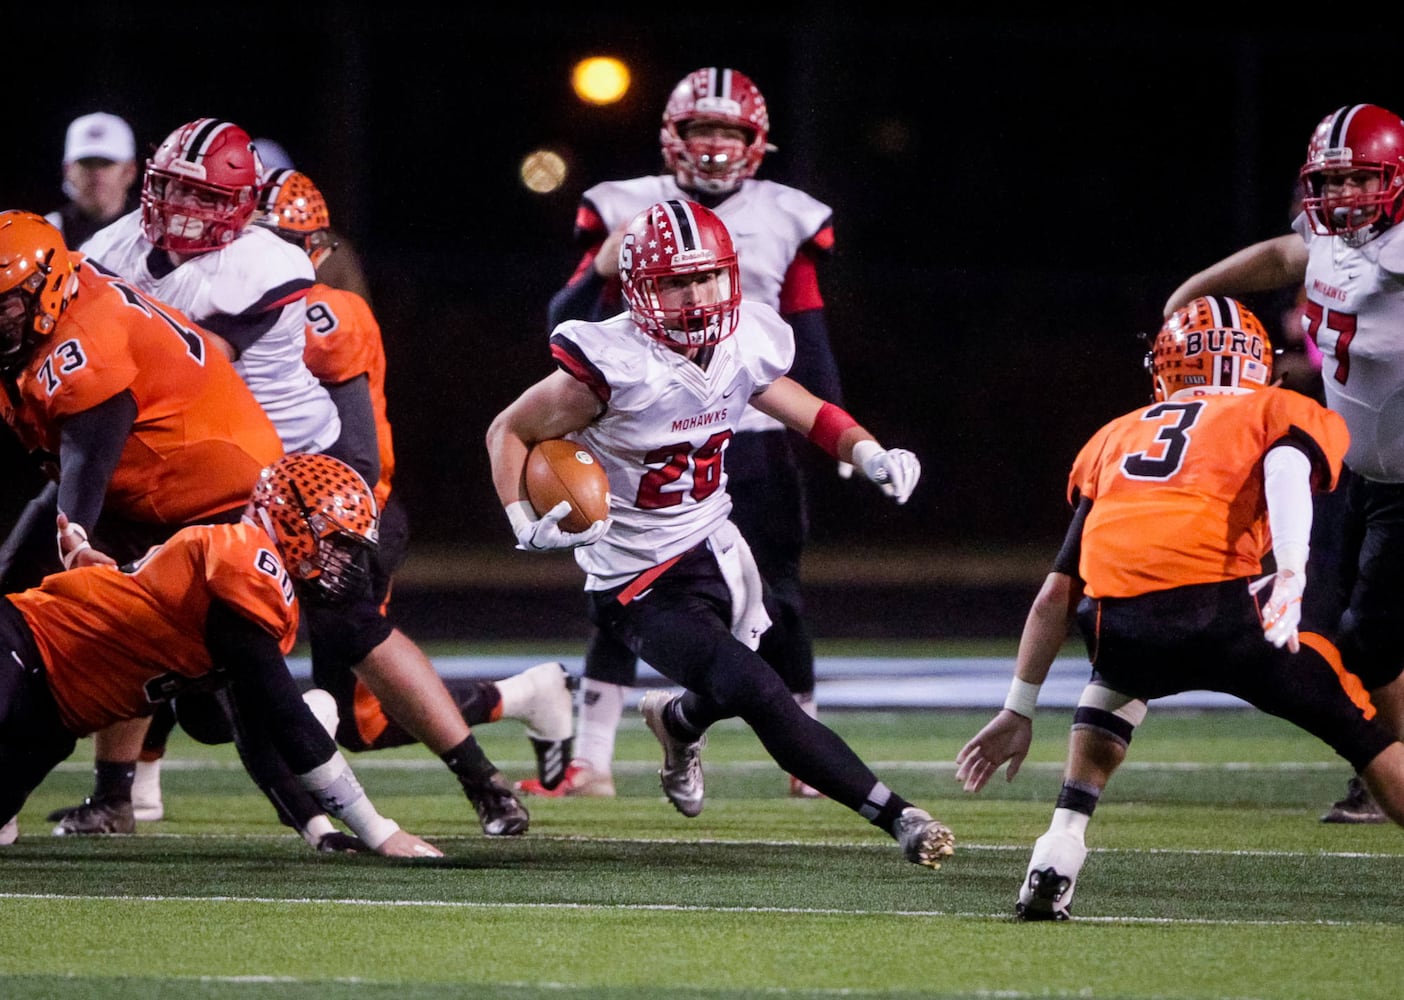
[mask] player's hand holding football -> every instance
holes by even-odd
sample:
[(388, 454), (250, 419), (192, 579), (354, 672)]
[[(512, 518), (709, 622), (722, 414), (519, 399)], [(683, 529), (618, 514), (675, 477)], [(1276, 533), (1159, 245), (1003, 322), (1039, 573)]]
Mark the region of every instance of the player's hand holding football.
[(920, 477), (921, 468), (919, 460), (913, 453), (904, 449), (884, 449), (874, 440), (862, 440), (853, 447), (853, 464), (862, 471), (863, 475), (878, 486), (884, 494), (895, 499), (898, 504), (904, 504), (910, 496)]
[(606, 533), (612, 521), (608, 518), (595, 522), (583, 532), (567, 532), (560, 527), (560, 523), (572, 510), (570, 503), (563, 500), (540, 518), (536, 519), (530, 505), (525, 501), (519, 501), (505, 508), (518, 542), (518, 548), (529, 551), (543, 551), (574, 548), (595, 543)]

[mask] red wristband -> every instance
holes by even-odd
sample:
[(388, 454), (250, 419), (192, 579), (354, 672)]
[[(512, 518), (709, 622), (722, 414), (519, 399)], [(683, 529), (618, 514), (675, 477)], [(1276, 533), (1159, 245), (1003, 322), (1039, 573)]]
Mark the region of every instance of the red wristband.
[(838, 443), (842, 433), (850, 428), (859, 426), (856, 420), (843, 409), (826, 401), (818, 411), (807, 438), (835, 458), (839, 458)]

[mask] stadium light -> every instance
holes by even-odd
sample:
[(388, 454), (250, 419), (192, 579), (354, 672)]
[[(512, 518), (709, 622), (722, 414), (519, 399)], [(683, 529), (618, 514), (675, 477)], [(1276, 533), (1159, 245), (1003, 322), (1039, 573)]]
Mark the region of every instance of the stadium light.
[(523, 184), (530, 190), (538, 194), (548, 194), (558, 190), (565, 181), (568, 171), (567, 165), (563, 156), (554, 150), (542, 148), (532, 151), (523, 158), (519, 170)]
[(572, 73), (572, 87), (577, 96), (585, 102), (597, 105), (605, 105), (614, 103), (621, 99), (628, 90), (631, 80), (629, 71), (622, 61), (612, 57), (590, 57), (577, 62)]

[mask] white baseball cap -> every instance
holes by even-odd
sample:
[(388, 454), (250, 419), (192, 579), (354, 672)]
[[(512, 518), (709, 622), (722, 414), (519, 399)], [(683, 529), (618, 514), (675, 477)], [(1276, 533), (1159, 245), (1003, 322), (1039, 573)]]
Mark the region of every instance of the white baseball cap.
[(133, 131), (125, 120), (113, 114), (98, 112), (78, 117), (72, 121), (67, 130), (63, 162), (70, 163), (87, 158), (100, 158), (118, 162), (135, 160), (135, 144)]

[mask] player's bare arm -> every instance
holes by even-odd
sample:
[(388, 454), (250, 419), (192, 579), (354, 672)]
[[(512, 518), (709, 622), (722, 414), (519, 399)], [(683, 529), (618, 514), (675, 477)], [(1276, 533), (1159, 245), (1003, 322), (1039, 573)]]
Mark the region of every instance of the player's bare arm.
[(1004, 706), (956, 755), (956, 777), (967, 792), (979, 792), (999, 768), (1007, 762), (1006, 780), (1013, 781), (1030, 749), (1032, 734), (1032, 718), (1038, 693), (1067, 637), (1070, 618), (1082, 591), (1081, 583), (1065, 573), (1055, 571), (1048, 575), (1030, 608), (1019, 643), (1014, 677)]
[(858, 467), (868, 479), (899, 504), (906, 502), (920, 477), (920, 463), (914, 454), (903, 449), (884, 449), (869, 432), (842, 408), (814, 396), (792, 379), (782, 376), (765, 389), (750, 398), (751, 405), (803, 434), (833, 457)]
[(1308, 247), (1299, 235), (1293, 232), (1256, 243), (1242, 249), (1190, 277), (1171, 294), (1164, 307), (1163, 314), (1166, 318), (1198, 296), (1209, 294), (1239, 295), (1275, 289), (1302, 283), (1305, 277), (1308, 260)]
[(601, 412), (601, 402), (587, 387), (562, 371), (556, 370), (527, 389), (494, 419), (487, 432), (486, 443), (492, 467), (494, 487), (504, 507), (526, 498), (523, 476), (527, 454), (532, 444), (586, 428)]

